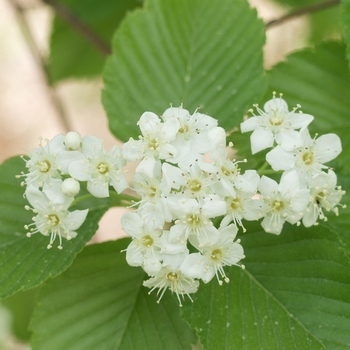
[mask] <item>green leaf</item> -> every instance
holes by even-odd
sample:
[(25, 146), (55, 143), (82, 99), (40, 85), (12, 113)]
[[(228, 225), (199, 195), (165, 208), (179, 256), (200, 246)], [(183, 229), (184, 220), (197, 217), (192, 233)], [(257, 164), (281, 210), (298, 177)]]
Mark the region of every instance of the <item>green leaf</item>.
[[(105, 59), (105, 55), (73, 27), (56, 16), (53, 22), (52, 31), (50, 42), (50, 54), (48, 68), (50, 78), (52, 82), (57, 82), (63, 79), (74, 77), (76, 78), (91, 77), (101, 74)], [(128, 11), (132, 10), (141, 4), (143, 0), (101, 0), (97, 1), (93, 0), (61, 0), (60, 3), (71, 13), (99, 37), (104, 44), (109, 47), (112, 36), (115, 29)]]
[(320, 227), (308, 229), (286, 225), (280, 236), (264, 233), (257, 222), (247, 225), (247, 233), (242, 235), (242, 243), (247, 257), (245, 263), (247, 269), (241, 270), (236, 267), (229, 268), (230, 282), (220, 287), (214, 282), (200, 287), (192, 305), (184, 305), (183, 316), (197, 332), (204, 349), (267, 349), (271, 350), (300, 349), (348, 349), (350, 341), (350, 264), (336, 233), (324, 227)]
[(103, 214), (108, 208), (107, 204), (94, 207), (91, 205), (87, 219), (78, 231), (78, 236), (70, 241), (64, 241), (62, 250), (57, 249), (56, 246), (49, 250), (46, 248), (48, 244), (48, 238), (38, 233), (30, 238), (26, 237), (26, 231), (24, 225), (29, 224), (33, 215), (31, 212), (25, 210), (24, 206), (29, 204), (23, 196), (24, 188), (20, 186), (20, 180), (15, 178), (15, 175), (20, 173), (25, 170), (24, 162), (19, 156), (8, 160), (0, 166), (0, 245), (1, 249), (0, 254), (0, 297), (6, 297), (18, 291), (32, 288), (40, 284), (49, 277), (53, 277), (59, 274), (70, 266), (76, 255), (91, 238), (98, 228), (98, 223)]
[(108, 115), (110, 128), (113, 134), (121, 140), (128, 140), (130, 136), (137, 137), (140, 133), (136, 123), (143, 112), (148, 111), (160, 114), (168, 108), (170, 103), (177, 107), (182, 103), (192, 114), (199, 105), (202, 111), (218, 119), (221, 126), (228, 130), (237, 125), (250, 105), (262, 96), (266, 87), (263, 71), (262, 49), (265, 40), (264, 27), (255, 10), (249, 8), (249, 4), (242, 0), (223, 0), (219, 1), (207, 0), (148, 0), (145, 5), (145, 9), (130, 13), (115, 34), (113, 41), (113, 54), (107, 61), (104, 72), (105, 87), (103, 91), (103, 103)]
[(167, 292), (160, 303), (156, 303), (157, 298), (154, 294), (148, 295), (148, 289), (141, 285), (145, 274), (141, 269), (128, 266), (125, 259), (125, 253), (119, 254), (120, 250), (125, 249), (130, 242), (129, 238), (110, 242), (86, 247), (66, 272), (45, 284), (40, 292), (38, 306), (35, 311), (31, 326), (34, 331), (32, 345), (34, 350), (47, 349), (53, 350), (70, 349), (147, 349), (151, 350), (164, 349), (174, 350), (191, 349), (190, 343), (197, 342), (193, 332), (179, 316), (179, 307), (175, 299)]
[(38, 288), (34, 288), (23, 292), (19, 292), (1, 301), (1, 305), (2, 305), (11, 312), (11, 326), (13, 335), (19, 340), (23, 342), (28, 342), (30, 339), (32, 333), (29, 329), (29, 322), (33, 312), (38, 292)]
[(350, 0), (342, 0), (341, 3), (341, 12), (340, 16), (342, 29), (343, 38), (347, 46), (346, 51), (346, 56), (349, 63), (349, 68), (350, 66)]

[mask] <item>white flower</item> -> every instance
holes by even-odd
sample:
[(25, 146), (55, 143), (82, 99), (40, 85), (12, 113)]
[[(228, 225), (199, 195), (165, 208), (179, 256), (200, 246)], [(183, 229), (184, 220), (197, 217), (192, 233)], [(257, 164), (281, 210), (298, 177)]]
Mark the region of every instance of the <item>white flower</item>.
[(63, 143), (64, 135), (59, 134), (49, 141), (47, 139), (47, 143), (44, 147), (41, 143), (43, 139), (40, 139), (40, 146), (32, 151), (31, 155), (29, 160), (25, 160), (26, 166), (29, 170), (28, 174), (23, 173), (16, 177), (25, 177), (25, 183), (21, 183), (23, 184), (32, 185), (37, 188), (46, 187), (51, 185), (53, 179), (61, 179), (60, 166), (57, 162), (57, 157), (59, 153), (65, 151), (65, 147)]
[(158, 116), (151, 112), (145, 112), (141, 117), (138, 123), (142, 133), (139, 140), (131, 139), (123, 145), (123, 155), (130, 161), (137, 161), (141, 160), (140, 164), (136, 167), (136, 172), (142, 172), (151, 178), (153, 175), (154, 168), (159, 160), (169, 160), (176, 157), (178, 150), (169, 143), (174, 140), (177, 129), (177, 121), (174, 119), (162, 123)]
[[(58, 248), (62, 249), (62, 237), (63, 237), (69, 240), (77, 235), (76, 231), (84, 222), (88, 212), (88, 209), (84, 210), (78, 210), (71, 212), (67, 210), (73, 200), (73, 197), (66, 197), (66, 201), (62, 203), (58, 203), (52, 202), (48, 196), (30, 184), (26, 190), (25, 194), (29, 202), (33, 207), (33, 211), (36, 215), (33, 219), (33, 223), (24, 227), (30, 231), (26, 234), (29, 238), (32, 234), (39, 232), (46, 236), (50, 236), (50, 242), (47, 248), (50, 249), (57, 235), (59, 239), (59, 244)], [(28, 210), (31, 208), (26, 205), (26, 209)]]
[(167, 161), (174, 163), (183, 163), (188, 164), (194, 161), (200, 155), (210, 151), (211, 145), (209, 141), (208, 132), (217, 126), (217, 120), (207, 115), (200, 113), (196, 110), (192, 116), (190, 113), (181, 107), (177, 108), (171, 107), (164, 112), (162, 116), (166, 123), (173, 120), (177, 122), (176, 138), (170, 142), (178, 151), (177, 155)]
[(87, 181), (87, 190), (96, 197), (100, 197), (101, 198), (109, 196), (109, 185), (113, 186), (116, 191), (120, 193), (128, 187), (128, 183), (121, 169), (125, 164), (126, 162), (122, 155), (120, 148), (115, 145), (108, 154), (101, 140), (94, 136), (89, 135), (84, 137), (82, 143), (82, 152), (85, 158), (83, 159), (73, 161), (69, 166), (69, 172), (72, 177), (80, 181)]
[(188, 276), (183, 273), (178, 267), (174, 266), (164, 266), (161, 270), (148, 280), (143, 282), (143, 285), (149, 288), (152, 288), (149, 294), (155, 289), (159, 289), (157, 293), (159, 295), (158, 304), (168, 288), (171, 292), (176, 294), (180, 306), (182, 307), (181, 296), (183, 300), (186, 294), (192, 302), (193, 300), (189, 294), (197, 291), (199, 286), (199, 282)]
[(162, 168), (163, 172), (163, 182), (164, 188), (168, 193), (170, 190), (172, 188), (180, 192), (174, 192), (183, 197), (191, 198), (195, 198), (200, 201), (201, 201), (207, 196), (214, 192), (213, 191), (212, 187), (214, 183), (218, 181), (213, 175), (201, 169), (199, 162), (196, 161), (188, 166), (183, 166), (180, 168), (178, 168), (169, 164), (165, 163)]
[(246, 231), (242, 222), (242, 218), (251, 221), (260, 219), (264, 214), (265, 203), (257, 195), (257, 190), (259, 182), (259, 176), (255, 170), (248, 170), (242, 175), (238, 175), (235, 184), (236, 188), (234, 196), (226, 196), (225, 200), (227, 204), (227, 212), (221, 224), (225, 226), (232, 221), (243, 228), (243, 231)]
[(305, 129), (300, 132), (302, 139), (302, 145), (291, 152), (287, 152), (278, 146), (272, 150), (266, 155), (266, 159), (275, 171), (293, 169), (297, 170), (300, 175), (305, 176), (311, 176), (322, 171), (323, 168), (329, 168), (323, 164), (335, 159), (340, 154), (342, 150), (340, 138), (335, 134), (325, 134), (316, 139), (312, 139), (307, 129)]
[(162, 183), (161, 173), (159, 168), (159, 171), (155, 171), (154, 177), (150, 177), (142, 173), (135, 173), (133, 180), (134, 189), (139, 196), (141, 196), (141, 200), (138, 203), (139, 208), (138, 211), (140, 215), (146, 220), (152, 220), (156, 222), (159, 227), (163, 226), (166, 221), (170, 222), (173, 219), (167, 205), (167, 201), (164, 196), (165, 192), (164, 187)]
[(311, 197), (311, 201), (307, 207), (302, 220), (304, 226), (309, 227), (316, 224), (319, 217), (321, 220), (328, 221), (324, 214), (324, 210), (328, 212), (333, 211), (337, 215), (339, 215), (338, 206), (340, 205), (340, 201), (342, 197), (345, 193), (340, 186), (337, 186), (337, 179), (336, 175), (332, 170), (328, 170), (328, 174), (323, 172), (316, 175), (310, 179), (309, 184), (310, 193)]
[(300, 189), (298, 174), (294, 172), (284, 173), (281, 178), (280, 184), (265, 176), (260, 179), (259, 190), (263, 197), (266, 207), (266, 211), (265, 216), (261, 224), (265, 231), (280, 235), (285, 220), (292, 224), (297, 223), (302, 217), (304, 211), (309, 201), (309, 190), (305, 189)]
[(300, 136), (295, 130), (307, 127), (313, 119), (313, 116), (307, 114), (295, 113), (299, 106), (289, 113), (287, 103), (281, 98), (276, 98), (274, 93), (273, 98), (264, 104), (264, 110), (262, 110), (256, 106), (259, 115), (249, 118), (241, 124), (241, 132), (246, 132), (253, 131), (251, 138), (251, 148), (253, 154), (265, 149), (273, 146), (274, 140), (284, 149), (288, 151), (300, 146), (301, 142)]
[(222, 285), (221, 276), (226, 282), (230, 282), (223, 268), (225, 266), (237, 265), (240, 260), (244, 258), (243, 248), (242, 247), (239, 240), (234, 242), (237, 232), (237, 227), (232, 224), (228, 226), (219, 228), (220, 238), (218, 242), (212, 245), (203, 247), (201, 253), (193, 253), (187, 256), (180, 267), (180, 270), (187, 275), (194, 278), (200, 278), (207, 284), (215, 275), (220, 285)]
[(121, 222), (122, 226), (125, 232), (133, 238), (133, 239), (126, 250), (126, 260), (130, 266), (142, 266), (145, 271), (149, 274), (153, 274), (160, 270), (162, 266), (161, 262), (162, 258), (161, 253), (162, 239), (161, 241), (162, 230), (153, 224), (155, 223), (151, 221), (145, 221), (135, 212), (131, 213), (129, 212), (122, 215)]
[(178, 218), (175, 222), (175, 225), (170, 228), (170, 239), (175, 242), (185, 243), (189, 237), (191, 243), (194, 242), (200, 246), (215, 244), (220, 238), (220, 234), (217, 228), (213, 224), (210, 218), (216, 217), (224, 214), (226, 210), (226, 203), (219, 199), (209, 199), (201, 206), (195, 199), (189, 198), (191, 199), (185, 199), (174, 202), (169, 201), (169, 205), (174, 215)]

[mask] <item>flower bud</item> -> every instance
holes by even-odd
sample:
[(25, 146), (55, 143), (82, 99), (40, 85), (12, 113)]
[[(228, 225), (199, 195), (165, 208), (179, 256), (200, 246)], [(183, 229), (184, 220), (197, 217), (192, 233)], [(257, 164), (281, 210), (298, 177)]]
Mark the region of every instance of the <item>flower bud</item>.
[(69, 178), (64, 180), (61, 186), (61, 189), (64, 194), (68, 196), (73, 197), (79, 193), (80, 189), (80, 183), (76, 180), (72, 178)]
[(68, 150), (78, 150), (81, 146), (82, 139), (81, 135), (77, 132), (68, 132), (65, 137), (64, 142), (65, 145)]

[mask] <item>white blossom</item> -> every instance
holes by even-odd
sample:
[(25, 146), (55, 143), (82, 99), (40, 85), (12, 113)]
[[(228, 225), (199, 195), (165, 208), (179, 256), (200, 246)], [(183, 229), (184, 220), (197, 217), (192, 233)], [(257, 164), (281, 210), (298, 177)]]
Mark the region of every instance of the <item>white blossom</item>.
[[(299, 134), (295, 130), (307, 127), (313, 119), (313, 116), (301, 113), (296, 113), (296, 110), (301, 107), (299, 105), (291, 111), (288, 110), (288, 104), (281, 98), (283, 97), (276, 98), (274, 93), (273, 98), (265, 103), (263, 110), (255, 106), (259, 114), (249, 118), (242, 123), (241, 124), (241, 132), (246, 132), (253, 131), (251, 138), (250, 136), (252, 153), (254, 154), (264, 149), (272, 147), (275, 141), (284, 149), (288, 151), (301, 145), (301, 139)], [(253, 113), (253, 109), (249, 111)]]
[(182, 272), (191, 277), (201, 279), (207, 284), (215, 275), (220, 285), (222, 284), (221, 277), (226, 281), (224, 282), (229, 282), (229, 280), (225, 273), (223, 267), (226, 266), (238, 265), (239, 261), (244, 258), (243, 248), (240, 244), (240, 240), (234, 241), (237, 233), (237, 227), (234, 224), (224, 227), (219, 228), (220, 238), (218, 242), (212, 245), (203, 247), (203, 248), (198, 247), (201, 253), (193, 253), (188, 255), (183, 262), (180, 268)]
[(87, 187), (90, 193), (97, 197), (103, 198), (109, 196), (109, 185), (113, 186), (113, 187), (119, 194), (129, 186), (125, 176), (121, 170), (126, 162), (122, 155), (121, 149), (116, 145), (107, 153), (101, 140), (94, 136), (84, 136), (82, 142), (82, 152), (85, 157), (82, 159), (71, 162), (69, 166), (69, 172), (72, 177), (80, 181), (87, 181)]
[(300, 189), (298, 173), (294, 172), (289, 172), (282, 175), (281, 180), (279, 184), (275, 181), (263, 175), (259, 183), (259, 190), (265, 203), (265, 215), (261, 224), (265, 231), (276, 234), (280, 234), (285, 221), (294, 224), (300, 221), (304, 211), (309, 201), (309, 189)]
[[(68, 209), (73, 200), (73, 197), (67, 197), (64, 203), (58, 203), (52, 202), (48, 196), (30, 184), (26, 190), (25, 195), (29, 202), (33, 207), (33, 212), (37, 215), (33, 217), (33, 223), (25, 226), (28, 231), (27, 236), (29, 237), (33, 234), (39, 232), (46, 236), (50, 236), (50, 242), (47, 248), (51, 248), (54, 241), (58, 235), (59, 243), (58, 248), (62, 249), (62, 237), (69, 240), (77, 235), (76, 230), (82, 225), (86, 218), (89, 209), (83, 210), (76, 210), (70, 213)], [(31, 209), (27, 205), (26, 209)]]
[(182, 306), (181, 298), (183, 300), (186, 294), (192, 302), (190, 294), (195, 293), (198, 289), (199, 285), (199, 281), (195, 280), (192, 278), (184, 274), (179, 268), (179, 266), (163, 266), (160, 271), (155, 274), (149, 279), (143, 282), (143, 285), (151, 289), (150, 294), (153, 290), (158, 289), (157, 296), (159, 295), (158, 304), (168, 288), (171, 292), (176, 294), (180, 306)]
[(123, 215), (121, 221), (122, 226), (125, 232), (133, 238), (133, 239), (126, 250), (126, 259), (129, 265), (134, 266), (142, 266), (145, 271), (150, 274), (153, 274), (160, 270), (162, 266), (161, 261), (161, 240), (162, 230), (153, 224), (155, 223), (151, 221), (145, 221), (136, 213), (132, 213), (128, 212)]
[(175, 225), (170, 228), (170, 239), (175, 242), (179, 242), (183, 243), (190, 239), (190, 241), (196, 242), (200, 246), (216, 244), (215, 243), (219, 240), (220, 236), (218, 229), (214, 226), (210, 218), (216, 217), (224, 214), (226, 210), (226, 203), (218, 198), (214, 199), (208, 200), (201, 206), (194, 198), (189, 198), (173, 202), (169, 201), (169, 206), (173, 213), (178, 219), (175, 220)]
[(340, 186), (337, 186), (337, 179), (336, 175), (332, 170), (328, 170), (328, 173), (323, 172), (316, 175), (311, 178), (309, 182), (309, 186), (311, 199), (305, 211), (302, 221), (303, 225), (307, 227), (317, 224), (317, 220), (319, 219), (327, 221), (327, 217), (325, 216), (324, 211), (328, 212), (333, 211), (337, 215), (339, 215), (338, 206), (340, 205), (340, 201), (342, 197), (345, 193)]
[(57, 161), (57, 157), (61, 152), (65, 151), (65, 147), (63, 143), (64, 135), (60, 134), (55, 136), (51, 141), (47, 140), (46, 139), (47, 143), (44, 147), (42, 144), (42, 139), (40, 139), (40, 146), (34, 149), (31, 154), (29, 160), (22, 158), (26, 161), (26, 166), (30, 173), (18, 175), (17, 177), (25, 177), (25, 182), (22, 183), (22, 185), (31, 185), (37, 188), (40, 188), (50, 186), (52, 183), (53, 179), (61, 179), (60, 165)]
[(178, 124), (176, 120), (172, 119), (163, 123), (161, 121), (157, 115), (151, 112), (145, 112), (141, 117), (138, 123), (140, 127), (142, 135), (139, 140), (135, 140), (132, 138), (123, 145), (123, 155), (130, 161), (141, 161), (137, 167), (135, 172), (144, 172), (147, 176), (152, 177), (155, 166), (159, 160), (169, 160), (177, 156), (178, 151), (170, 142), (174, 139), (178, 128)]
[(300, 132), (302, 140), (302, 144), (301, 147), (296, 148), (292, 151), (288, 152), (282, 149), (282, 147), (278, 146), (272, 150), (266, 155), (266, 159), (275, 171), (294, 169), (302, 176), (311, 176), (322, 171), (323, 168), (329, 168), (323, 164), (335, 159), (340, 154), (342, 150), (340, 138), (335, 134), (326, 134), (316, 138), (312, 139), (307, 129), (305, 129)]
[(210, 151), (211, 144), (209, 143), (208, 132), (217, 126), (217, 120), (207, 115), (200, 113), (196, 110), (192, 115), (186, 110), (181, 107), (177, 108), (171, 107), (164, 112), (162, 116), (165, 122), (173, 121), (177, 121), (176, 137), (171, 141), (171, 145), (177, 149), (177, 155), (167, 161), (169, 162), (183, 164), (187, 165), (193, 162), (200, 155)]

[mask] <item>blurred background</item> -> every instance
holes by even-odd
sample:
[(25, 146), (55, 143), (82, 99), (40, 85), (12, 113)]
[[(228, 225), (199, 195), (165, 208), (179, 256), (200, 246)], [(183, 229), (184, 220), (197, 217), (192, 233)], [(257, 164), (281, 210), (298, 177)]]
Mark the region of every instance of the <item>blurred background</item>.
[[(58, 49), (51, 43), (51, 35), (58, 43), (61, 26), (67, 26), (51, 4), (60, 3), (67, 5), (82, 4), (81, 0), (48, 1), (34, 0), (0, 0), (0, 162), (10, 157), (31, 152), (38, 144), (39, 136), (50, 139), (57, 134), (73, 130), (78, 131), (82, 136), (92, 134), (104, 139), (108, 151), (117, 141), (109, 131), (107, 119), (100, 100), (102, 81), (99, 68), (89, 77), (85, 79), (83, 70), (78, 77), (70, 77), (49, 65), (55, 63), (49, 52)], [(267, 27), (267, 41), (264, 51), (266, 69), (285, 58), (288, 53), (300, 48), (311, 45), (324, 38), (325, 32), (330, 37), (335, 38), (339, 36), (336, 26), (329, 21), (318, 27), (313, 24), (322, 22), (322, 13), (313, 16), (301, 15), (276, 25)], [(304, 1), (280, 0), (276, 1), (250, 0), (251, 6), (257, 9), (259, 16), (267, 23), (294, 11), (296, 7), (312, 4), (318, 1)], [(94, 242), (115, 239), (122, 234), (119, 219), (124, 210), (115, 208), (107, 212), (100, 224), (99, 230), (94, 238)], [(10, 335), (10, 315), (6, 308), (0, 308), (0, 349), (30, 349), (27, 345), (23, 344)], [(141, 1), (131, 1), (121, 11), (120, 20), (126, 11), (142, 5)], [(337, 8), (326, 9), (328, 18), (339, 15)], [(95, 61), (102, 61), (107, 53), (95, 52), (96, 57)], [(105, 35), (104, 40), (108, 47), (111, 34)], [(73, 42), (66, 48), (67, 52), (75, 48)], [(85, 56), (83, 52), (79, 59), (83, 63)], [(90, 5), (95, 1), (85, 0)], [(26, 339), (25, 334), (18, 338)]]

